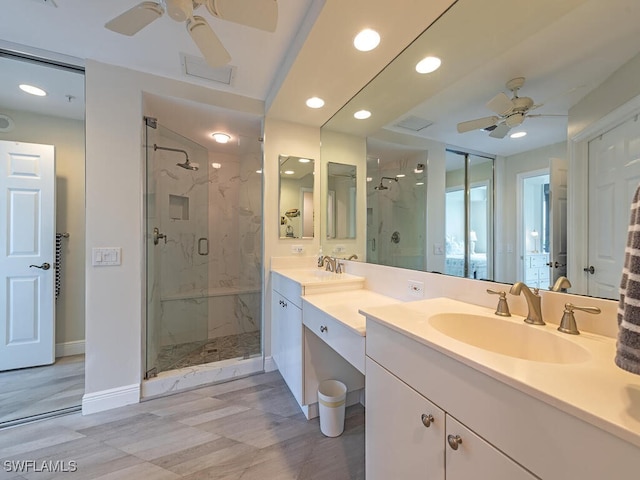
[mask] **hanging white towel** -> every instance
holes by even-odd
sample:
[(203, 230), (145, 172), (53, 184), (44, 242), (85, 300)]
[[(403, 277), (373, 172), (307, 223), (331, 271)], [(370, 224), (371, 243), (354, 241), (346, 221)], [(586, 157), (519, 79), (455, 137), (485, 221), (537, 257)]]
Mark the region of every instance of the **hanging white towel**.
[(640, 374), (640, 186), (638, 186), (632, 202), (629, 228), (620, 288), (620, 298), (617, 316), (618, 320), (619, 330), (615, 363), (621, 368), (636, 374)]

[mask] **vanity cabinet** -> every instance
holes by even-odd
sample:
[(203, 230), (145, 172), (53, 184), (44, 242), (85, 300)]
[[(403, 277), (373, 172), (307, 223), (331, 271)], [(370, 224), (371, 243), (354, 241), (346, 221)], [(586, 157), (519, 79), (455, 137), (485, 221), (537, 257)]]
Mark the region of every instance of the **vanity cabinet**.
[(505, 455), (373, 360), (366, 358), (367, 378), (366, 401), (366, 480), (385, 480), (389, 478), (443, 480), (483, 479), (492, 480), (532, 480), (536, 478)]
[(272, 327), (273, 333), (272, 356), (282, 376), (298, 403), (302, 406), (303, 400), (303, 333), (301, 299), (301, 285), (280, 275), (273, 273), (272, 280), (273, 284), (272, 291)]

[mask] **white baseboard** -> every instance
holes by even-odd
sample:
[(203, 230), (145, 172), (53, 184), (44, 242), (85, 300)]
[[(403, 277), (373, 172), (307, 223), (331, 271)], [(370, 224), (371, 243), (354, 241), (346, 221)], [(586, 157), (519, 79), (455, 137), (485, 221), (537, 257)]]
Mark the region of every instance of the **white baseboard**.
[(85, 340), (80, 340), (78, 341), (73, 341), (61, 343), (56, 344), (55, 349), (55, 354), (56, 358), (70, 356), (74, 355), (85, 354)]
[(127, 405), (139, 403), (140, 399), (140, 384), (133, 384), (126, 386), (85, 394), (82, 399), (82, 414), (85, 415), (99, 412)]
[(278, 368), (272, 356), (266, 356), (264, 360), (264, 371), (267, 372), (278, 370)]

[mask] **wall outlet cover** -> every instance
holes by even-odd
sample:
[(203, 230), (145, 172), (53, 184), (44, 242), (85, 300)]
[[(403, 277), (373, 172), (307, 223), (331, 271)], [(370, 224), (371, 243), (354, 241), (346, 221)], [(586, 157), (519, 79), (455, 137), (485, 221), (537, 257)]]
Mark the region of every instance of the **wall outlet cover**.
[(444, 248), (443, 244), (437, 243), (435, 243), (433, 247), (434, 249), (434, 254), (437, 255), (444, 255)]
[(419, 281), (409, 280), (408, 281), (408, 286), (409, 294), (414, 297), (421, 298), (423, 297), (424, 293), (424, 283)]
[(291, 252), (296, 254), (300, 254), (304, 252), (304, 249), (302, 245), (292, 245), (291, 248)]

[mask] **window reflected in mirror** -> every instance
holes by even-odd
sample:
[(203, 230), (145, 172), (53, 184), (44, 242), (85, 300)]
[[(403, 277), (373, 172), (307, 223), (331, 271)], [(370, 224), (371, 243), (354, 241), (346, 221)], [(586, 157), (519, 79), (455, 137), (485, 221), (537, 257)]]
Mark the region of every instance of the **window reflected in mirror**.
[(280, 177), (279, 212), (279, 238), (314, 238), (314, 203), (313, 199), (314, 191), (314, 160), (310, 158), (287, 155), (279, 155)]
[(327, 239), (356, 239), (356, 166), (332, 162), (328, 162), (327, 173), (327, 213), (326, 217)]

